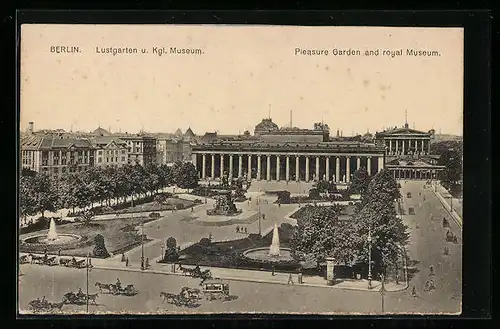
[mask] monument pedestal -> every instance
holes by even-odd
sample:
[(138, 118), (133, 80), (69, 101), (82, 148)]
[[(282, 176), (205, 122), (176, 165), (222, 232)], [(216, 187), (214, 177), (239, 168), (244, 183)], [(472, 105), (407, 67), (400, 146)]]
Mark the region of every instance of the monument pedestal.
[(332, 257), (328, 257), (327, 259), (326, 257), (327, 270), (326, 268), (327, 274), (327, 285), (333, 286), (335, 283), (335, 273), (334, 275), (335, 259)]

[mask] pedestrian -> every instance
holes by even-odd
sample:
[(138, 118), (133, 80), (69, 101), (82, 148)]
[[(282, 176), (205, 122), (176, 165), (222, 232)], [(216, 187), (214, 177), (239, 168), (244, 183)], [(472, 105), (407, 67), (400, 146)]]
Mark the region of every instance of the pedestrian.
[(244, 230), (245, 234), (247, 233), (247, 228), (246, 226)]
[(62, 251), (60, 247), (58, 250), (58, 256), (61, 256), (61, 251)]
[(290, 272), (287, 284), (292, 284), (293, 285), (294, 284), (292, 276), (292, 275)]
[(265, 214), (262, 214), (262, 219), (265, 220)]
[(192, 208), (191, 206), (191, 212), (195, 211), (194, 210), (193, 206)]
[(209, 235), (208, 239), (209, 237), (209, 240), (212, 240), (212, 234), (210, 231)]
[(141, 270), (144, 270), (144, 259), (141, 259)]
[(236, 226), (236, 233), (239, 233), (239, 226)]
[(146, 258), (145, 269), (146, 267), (146, 269), (150, 267), (149, 260), (149, 258)]
[(413, 286), (411, 294), (412, 297), (416, 298), (417, 296), (416, 290), (415, 286)]
[(301, 284), (303, 283), (302, 271), (300, 270), (298, 274), (298, 283)]
[(432, 265), (430, 265), (429, 270), (429, 275), (431, 276), (435, 274), (434, 271), (434, 269)]
[(121, 260), (121, 262), (125, 262), (126, 260), (124, 253), (122, 253)]
[(448, 247), (444, 247), (444, 255), (449, 255), (449, 248)]
[(272, 265), (272, 276), (275, 276), (275, 267), (276, 266)]
[(278, 207), (280, 208), (281, 207), (281, 203), (278, 203)]
[(129, 261), (128, 256), (125, 261), (125, 266), (128, 267), (129, 265)]

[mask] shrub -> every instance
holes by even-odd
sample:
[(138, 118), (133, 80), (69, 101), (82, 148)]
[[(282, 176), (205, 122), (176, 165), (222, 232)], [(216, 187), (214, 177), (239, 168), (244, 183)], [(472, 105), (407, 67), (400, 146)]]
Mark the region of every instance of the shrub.
[(205, 237), (203, 238), (199, 241), (199, 245), (205, 247), (206, 247), (210, 246), (211, 242), (212, 241), (208, 238)]
[(153, 212), (149, 214), (149, 217), (152, 218), (160, 218), (161, 216), (161, 214), (157, 212)]
[(309, 190), (309, 199), (319, 199), (320, 197), (320, 193), (318, 189), (314, 188), (313, 188)]
[(291, 193), (288, 191), (278, 191), (277, 194), (278, 198), (277, 199), (278, 203), (284, 204), (288, 204), (291, 203)]
[(168, 249), (172, 248), (176, 248), (177, 247), (176, 240), (175, 238), (171, 237), (169, 237), (166, 241), (166, 248)]
[(105, 246), (104, 239), (104, 238), (101, 234), (97, 234), (94, 238), (94, 242), (95, 246), (93, 252), (94, 257), (101, 258), (106, 258), (110, 256)]

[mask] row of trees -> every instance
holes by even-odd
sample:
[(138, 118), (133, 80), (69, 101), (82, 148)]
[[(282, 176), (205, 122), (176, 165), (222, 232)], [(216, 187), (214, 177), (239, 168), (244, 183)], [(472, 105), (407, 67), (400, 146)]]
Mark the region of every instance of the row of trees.
[(463, 141), (442, 141), (431, 145), (431, 153), (441, 156), (440, 157), (437, 164), (444, 165), (445, 169), (440, 174), (440, 178), (442, 185), (446, 188), (453, 194), (461, 194), (461, 182), (463, 178), (463, 165), (462, 161), (463, 149)]
[[(394, 264), (397, 260), (408, 240), (407, 228), (397, 215), (394, 201), (400, 198), (400, 194), (397, 183), (389, 170), (383, 170), (376, 175), (368, 182), (362, 170), (357, 174), (360, 184), (356, 189), (361, 189), (362, 195), (361, 203), (349, 220), (338, 219), (342, 210), (341, 206), (317, 207), (310, 206), (310, 210), (304, 218), (299, 219), (291, 243), (292, 253), (300, 259), (314, 259), (318, 265), (324, 262), (327, 257), (333, 257), (339, 262), (349, 266), (355, 263), (368, 263), (369, 242), (371, 243), (374, 268), (384, 271), (388, 265)], [(371, 234), (371, 242), (367, 236)]]
[(43, 173), (23, 172), (20, 181), (20, 213), (24, 217), (41, 213), (43, 217), (45, 211), (54, 211), (65, 208), (75, 210), (75, 208), (85, 209), (90, 208), (96, 203), (110, 205), (112, 200), (119, 202), (129, 197), (154, 195), (161, 189), (168, 186), (175, 185), (181, 188), (195, 188), (198, 184), (198, 177), (194, 164), (178, 162), (172, 167), (164, 165), (150, 165), (143, 167), (139, 165), (126, 165), (122, 167), (110, 167), (106, 168), (92, 167), (83, 172), (67, 173), (60, 176), (49, 176)]

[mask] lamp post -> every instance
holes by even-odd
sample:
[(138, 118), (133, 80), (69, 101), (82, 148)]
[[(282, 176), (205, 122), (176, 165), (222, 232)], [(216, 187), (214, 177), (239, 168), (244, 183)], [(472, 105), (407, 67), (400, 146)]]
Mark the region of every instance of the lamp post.
[(89, 312), (89, 297), (88, 299), (89, 293), (89, 272), (90, 272), (92, 267), (90, 255), (90, 251), (87, 255), (86, 266), (86, 295), (87, 293), (86, 300), (86, 310), (88, 314)]
[(256, 199), (259, 201), (257, 201), (259, 205), (258, 206), (258, 218), (259, 222), (258, 220), (259, 228), (259, 236), (261, 236), (261, 212), (259, 199)]
[(380, 291), (381, 295), (381, 305), (382, 313), (384, 313), (384, 301), (385, 289), (385, 285), (384, 281), (385, 279), (384, 274), (382, 274), (380, 275), (381, 281), (381, 287)]
[(371, 244), (372, 240), (371, 233), (371, 227), (369, 228), (368, 239), (368, 244), (369, 250), (368, 259), (368, 289), (372, 289), (372, 282), (371, 263)]
[(145, 221), (141, 220), (141, 268), (142, 270), (146, 269), (144, 267), (144, 230), (143, 232), (144, 226), (144, 222)]
[(164, 256), (164, 248), (165, 248), (163, 244), (161, 246), (161, 255), (160, 260), (163, 260)]

